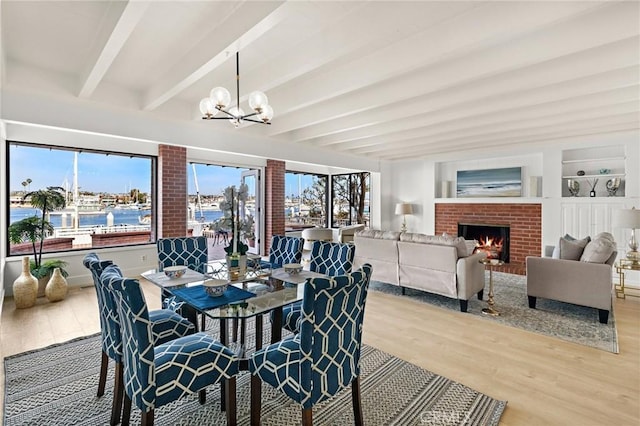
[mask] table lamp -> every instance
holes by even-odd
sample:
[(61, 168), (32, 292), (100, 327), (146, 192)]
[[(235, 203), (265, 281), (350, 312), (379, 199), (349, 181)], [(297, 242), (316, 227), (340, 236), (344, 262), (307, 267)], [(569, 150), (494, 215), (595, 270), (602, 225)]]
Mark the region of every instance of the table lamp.
[(395, 214), (398, 215), (403, 215), (403, 221), (401, 229), (401, 232), (407, 232), (406, 219), (406, 215), (409, 214), (413, 214), (412, 204), (406, 203), (397, 203), (395, 209)]
[(638, 242), (635, 235), (635, 230), (640, 228), (640, 210), (638, 210), (634, 207), (630, 209), (617, 210), (614, 217), (614, 223), (617, 227), (631, 229), (631, 237), (628, 244), (630, 249), (626, 255), (627, 260), (631, 262), (632, 266), (636, 267), (640, 266), (640, 254), (638, 251)]

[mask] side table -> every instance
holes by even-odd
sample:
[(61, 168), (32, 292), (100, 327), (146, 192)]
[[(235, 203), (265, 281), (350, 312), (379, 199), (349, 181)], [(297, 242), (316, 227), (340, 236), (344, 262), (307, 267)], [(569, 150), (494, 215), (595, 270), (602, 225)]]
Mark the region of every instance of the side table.
[(488, 269), (489, 273), (489, 287), (488, 302), (488, 307), (482, 309), (482, 313), (487, 315), (494, 316), (499, 316), (500, 312), (494, 309), (494, 294), (492, 273), (494, 267), (499, 267), (505, 265), (504, 261), (495, 259), (484, 259), (478, 261), (483, 264), (486, 270)]
[(616, 285), (614, 285), (615, 292), (617, 298), (626, 299), (625, 288), (625, 271), (629, 271), (631, 270), (636, 271), (640, 271), (640, 265), (631, 262), (623, 259), (615, 263), (615, 269), (619, 276), (619, 283)]

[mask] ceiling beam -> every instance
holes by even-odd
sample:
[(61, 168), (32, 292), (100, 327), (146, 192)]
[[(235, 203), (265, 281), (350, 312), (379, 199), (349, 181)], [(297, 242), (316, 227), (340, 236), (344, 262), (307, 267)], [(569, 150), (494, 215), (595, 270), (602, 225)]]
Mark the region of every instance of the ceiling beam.
[(139, 0), (129, 0), (126, 5), (118, 21), (97, 59), (87, 74), (78, 95), (81, 98), (89, 98), (93, 93), (102, 80), (126, 42), (144, 15), (151, 1)]
[[(238, 20), (226, 19), (222, 27), (214, 27), (205, 38), (178, 61), (177, 68), (167, 73), (157, 84), (146, 92), (143, 109), (148, 111), (156, 109), (217, 68), (226, 61), (235, 57), (235, 53), (257, 41), (275, 27), (285, 18), (295, 3), (263, 2), (243, 2), (241, 6), (234, 10), (233, 15), (241, 15), (247, 27), (237, 25)], [(220, 34), (228, 34), (224, 39), (229, 44), (219, 45)], [(203, 63), (203, 56), (207, 56)]]

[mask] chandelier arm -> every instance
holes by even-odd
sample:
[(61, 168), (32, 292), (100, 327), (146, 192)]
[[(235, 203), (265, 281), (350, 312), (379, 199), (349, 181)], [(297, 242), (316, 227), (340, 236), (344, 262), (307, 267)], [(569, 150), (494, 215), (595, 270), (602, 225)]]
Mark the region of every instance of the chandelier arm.
[(271, 122), (266, 122), (258, 120), (247, 118), (241, 118), (241, 120), (255, 123), (262, 124), (271, 125)]

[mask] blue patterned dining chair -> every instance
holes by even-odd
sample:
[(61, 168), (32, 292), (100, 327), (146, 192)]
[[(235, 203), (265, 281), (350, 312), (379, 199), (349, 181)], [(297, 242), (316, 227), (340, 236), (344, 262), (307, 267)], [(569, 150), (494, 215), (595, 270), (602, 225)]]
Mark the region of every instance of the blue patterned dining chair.
[[(158, 270), (162, 272), (166, 266), (186, 265), (190, 269), (203, 273), (207, 272), (208, 253), (207, 240), (203, 235), (198, 237), (184, 237), (162, 238), (158, 239), (157, 243), (158, 259)], [(185, 317), (189, 318), (194, 324), (197, 324), (197, 312), (193, 309), (179, 302), (165, 290), (163, 289), (161, 293), (162, 307), (179, 312)], [(202, 315), (202, 321), (201, 330), (205, 330), (205, 315)]]
[[(123, 383), (122, 344), (122, 338), (116, 304), (112, 293), (102, 285), (100, 278), (105, 268), (114, 264), (111, 260), (100, 260), (96, 253), (88, 253), (83, 260), (83, 265), (91, 271), (96, 291), (101, 329), (102, 351), (97, 397), (103, 396), (106, 382), (109, 358), (114, 360), (115, 366), (113, 399), (110, 425), (119, 423), (122, 406), (124, 387)], [(149, 317), (153, 344), (160, 344), (195, 332), (195, 326), (189, 321), (173, 311), (161, 309), (149, 312)]]
[(263, 267), (269, 267), (273, 269), (280, 268), (285, 264), (292, 263), (300, 263), (302, 259), (302, 255), (304, 243), (304, 239), (302, 238), (277, 235), (272, 236), (269, 252), (269, 262), (263, 261), (261, 262)]
[(225, 404), (227, 425), (236, 425), (236, 381), (235, 377), (238, 372), (238, 360), (232, 351), (205, 333), (197, 333), (186, 336), (155, 346), (151, 334), (149, 311), (138, 280), (122, 277), (119, 270), (109, 265), (102, 273), (101, 282), (114, 296), (117, 303), (123, 343), (124, 374), (125, 392), (122, 425), (129, 425), (132, 403), (142, 411), (141, 425), (152, 425), (154, 421), (154, 409), (189, 395), (198, 393), (200, 404), (206, 403), (206, 388), (225, 380)]
[[(314, 241), (312, 246), (309, 270), (329, 276), (343, 275), (351, 272), (355, 253), (355, 245), (351, 244), (319, 241)], [(290, 305), (283, 307), (283, 328), (295, 333), (299, 332), (299, 320), (301, 316), (301, 302), (297, 302)]]
[(309, 278), (305, 283), (300, 326), (300, 332), (255, 352), (249, 360), (249, 369), (252, 374), (251, 385), (251, 424), (259, 424), (261, 408), (261, 382), (265, 382), (282, 392), (302, 407), (302, 425), (312, 425), (312, 407), (336, 394), (347, 386), (351, 385), (355, 425), (363, 425), (363, 419), (359, 384), (361, 342), (365, 305), (372, 268), (368, 263), (357, 271), (339, 276), (323, 278)]

